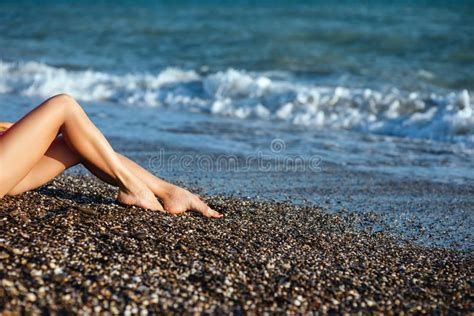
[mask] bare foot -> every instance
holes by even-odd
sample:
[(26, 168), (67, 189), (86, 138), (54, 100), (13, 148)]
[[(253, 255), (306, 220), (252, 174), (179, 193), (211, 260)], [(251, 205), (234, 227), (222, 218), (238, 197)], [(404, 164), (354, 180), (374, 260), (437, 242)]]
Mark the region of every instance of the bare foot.
[(178, 214), (183, 213), (189, 210), (196, 211), (207, 217), (219, 218), (223, 216), (223, 215), (215, 211), (205, 204), (200, 198), (188, 191), (182, 188), (175, 186), (173, 186), (162, 198), (165, 210), (172, 214)]
[(163, 207), (158, 201), (152, 192), (148, 190), (143, 190), (139, 192), (134, 194), (121, 189), (120, 190), (117, 196), (117, 201), (123, 204), (129, 205), (133, 205), (141, 208), (148, 209), (155, 211), (164, 211)]

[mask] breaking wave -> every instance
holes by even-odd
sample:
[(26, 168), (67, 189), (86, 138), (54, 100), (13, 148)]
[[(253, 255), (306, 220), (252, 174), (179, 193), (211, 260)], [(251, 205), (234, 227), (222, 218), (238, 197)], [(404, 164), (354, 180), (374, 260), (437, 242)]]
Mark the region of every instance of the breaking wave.
[(332, 87), (296, 82), (284, 76), (275, 76), (269, 73), (257, 73), (231, 69), (214, 73), (203, 73), (175, 68), (168, 68), (156, 74), (145, 73), (113, 74), (91, 70), (73, 71), (32, 61), (11, 63), (0, 61), (0, 93), (40, 97), (47, 97), (59, 93), (68, 93), (82, 101), (104, 101), (135, 106), (168, 107), (181, 110), (194, 111), (243, 118), (286, 121), (293, 124), (311, 127), (327, 127), (337, 129), (347, 129), (379, 134), (460, 142), (474, 143), (474, 122), (473, 99), (467, 90), (443, 93), (427, 92), (407, 92), (392, 88), (382, 91), (344, 87)]

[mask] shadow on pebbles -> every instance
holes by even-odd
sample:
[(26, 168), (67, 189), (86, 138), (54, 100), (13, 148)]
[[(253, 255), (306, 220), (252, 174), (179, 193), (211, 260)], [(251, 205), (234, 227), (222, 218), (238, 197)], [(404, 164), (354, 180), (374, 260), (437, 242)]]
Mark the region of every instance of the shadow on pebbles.
[(175, 216), (114, 204), (114, 189), (88, 177), (62, 176), (41, 189), (16, 197), (5, 197), (0, 202), (0, 309), (6, 315), (26, 312), (49, 313), (109, 313), (113, 314), (188, 313), (235, 313), (292, 312), (296, 313), (389, 312), (464, 314), (473, 312), (473, 263), (471, 255), (453, 250), (421, 247), (409, 242), (402, 242), (381, 232), (371, 233), (355, 228), (350, 217), (327, 213), (313, 205), (298, 206), (287, 203), (267, 202), (227, 197), (210, 197), (204, 198), (211, 206), (225, 214), (223, 219), (207, 219), (191, 213)]

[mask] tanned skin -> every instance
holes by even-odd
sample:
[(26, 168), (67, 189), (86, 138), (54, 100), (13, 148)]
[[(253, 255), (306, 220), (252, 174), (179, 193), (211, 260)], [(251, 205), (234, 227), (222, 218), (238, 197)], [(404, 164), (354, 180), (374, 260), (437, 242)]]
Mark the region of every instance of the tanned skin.
[[(195, 195), (184, 189), (158, 178), (131, 160), (115, 151), (101, 132), (91, 121), (78, 103), (70, 95), (60, 94), (46, 100), (16, 123), (0, 123), (0, 199), (6, 195), (16, 195), (36, 188), (46, 183), (67, 169), (78, 164), (82, 164), (100, 179), (118, 188), (117, 201), (123, 204), (133, 205), (141, 208), (178, 214), (189, 210), (196, 211), (207, 217), (219, 218), (223, 216), (210, 208)], [(156, 197), (163, 201), (162, 205)]]

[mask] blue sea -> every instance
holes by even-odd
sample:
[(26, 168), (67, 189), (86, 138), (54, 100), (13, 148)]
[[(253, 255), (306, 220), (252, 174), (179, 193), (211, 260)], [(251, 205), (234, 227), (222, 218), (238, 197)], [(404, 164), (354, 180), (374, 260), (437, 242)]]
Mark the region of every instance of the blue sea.
[[(370, 212), (385, 219), (388, 230), (430, 245), (473, 247), (474, 181), (474, 3), (466, 1), (1, 1), (0, 6), (0, 120), (15, 120), (46, 98), (58, 93), (68, 93), (77, 99), (116, 147), (167, 179), (200, 188), (206, 193), (223, 194), (316, 203), (332, 211)], [(218, 157), (239, 162), (232, 168), (211, 168)], [(192, 162), (184, 165), (179, 159), (184, 156)], [(295, 161), (302, 161), (300, 168), (293, 168)], [(271, 163), (268, 169), (261, 161)]]

